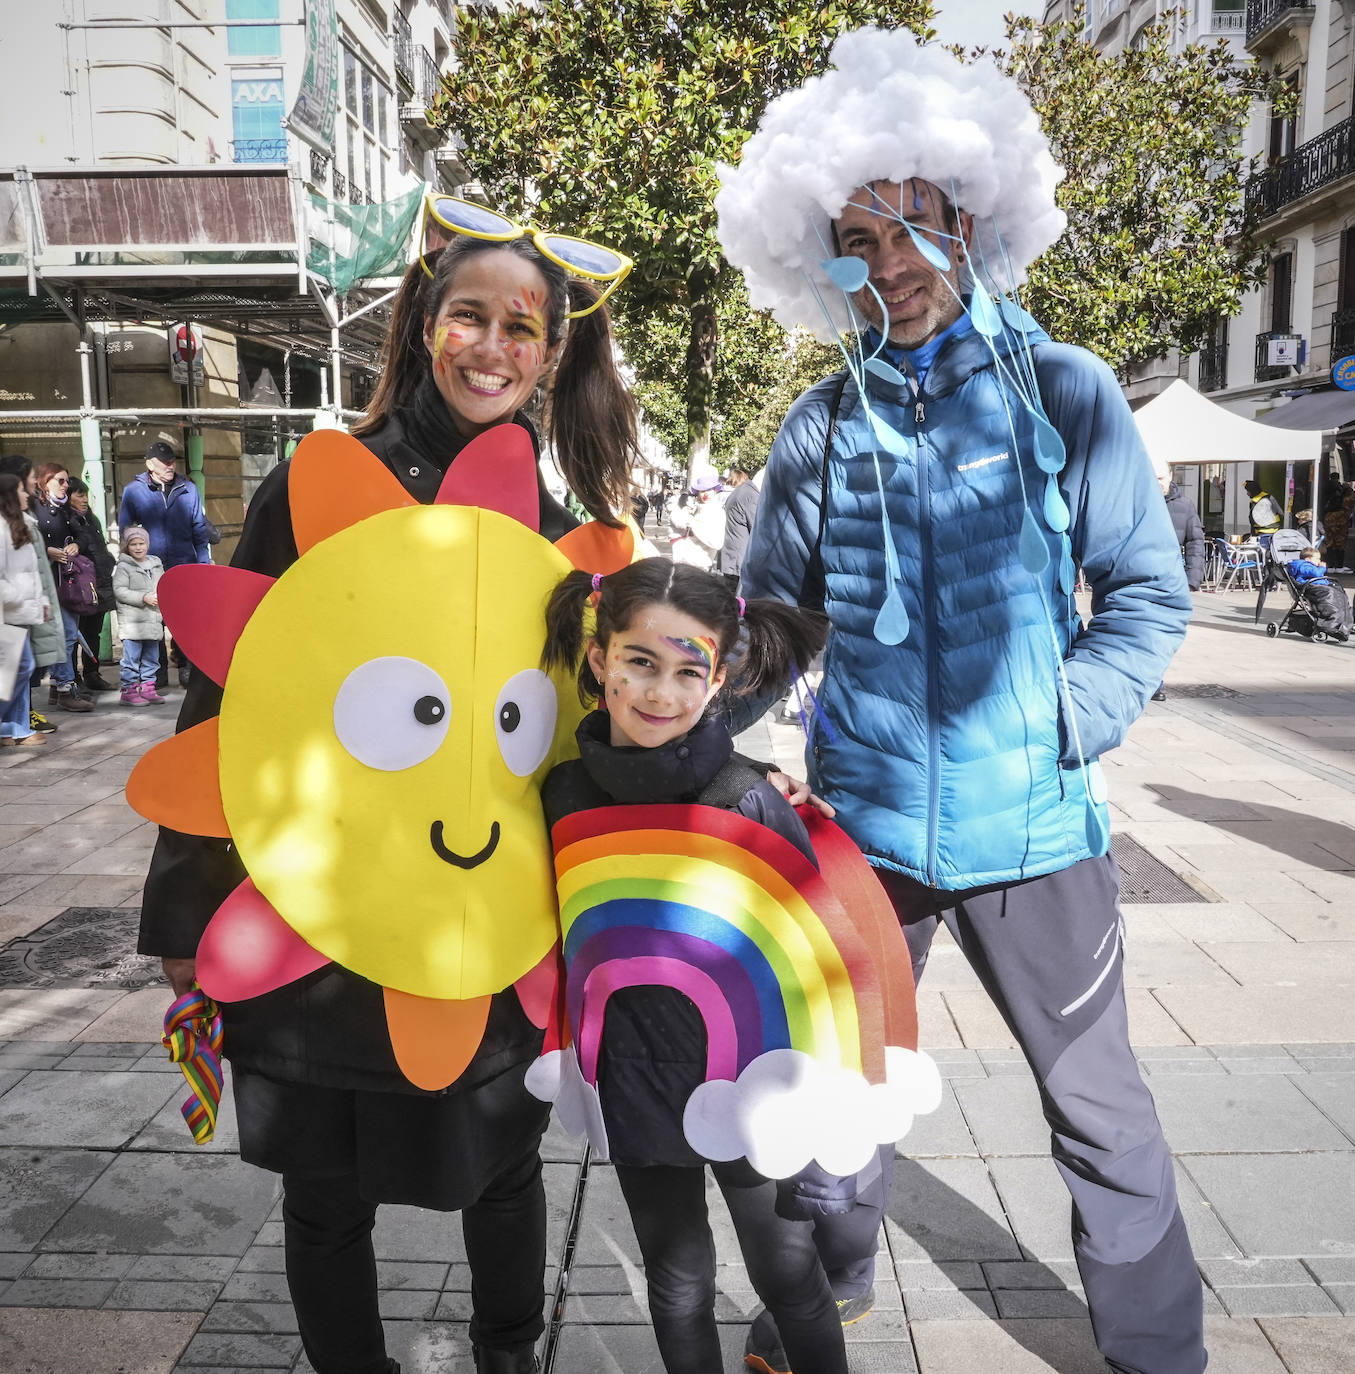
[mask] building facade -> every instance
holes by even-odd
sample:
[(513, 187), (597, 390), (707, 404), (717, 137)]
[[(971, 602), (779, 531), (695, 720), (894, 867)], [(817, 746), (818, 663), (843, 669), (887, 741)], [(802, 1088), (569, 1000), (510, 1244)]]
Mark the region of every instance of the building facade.
[[(336, 367), (333, 324), (347, 312), (333, 287), (304, 270), (319, 249), (350, 241), (357, 212), (409, 200), (423, 183), (453, 191), (466, 177), (453, 145), (428, 123), (427, 112), (452, 51), (456, 9), (450, 0), (47, 0), (9, 8), (0, 35), (0, 176), (11, 183), (9, 241), (21, 242), (16, 204), (25, 208), (29, 280), (6, 258), (0, 227), (0, 333), (0, 449), (78, 465), (82, 436), (86, 471), (98, 468), (76, 412), (98, 415), (104, 492), (110, 512), (152, 438), (173, 441), (204, 488), (210, 517), (229, 534), (238, 530), (252, 485), (323, 407), (361, 408), (373, 384), (383, 313), (379, 307), (346, 334)], [(101, 251), (62, 250), (42, 220), (74, 196), (103, 197), (93, 221), (113, 222), (109, 201), (130, 192), (165, 207), (165, 221), (178, 224), (173, 243), (99, 244)], [(288, 267), (265, 244), (232, 242), (245, 215), (236, 195), (255, 195), (276, 188), (295, 226)], [(186, 381), (171, 376), (169, 327), (196, 322), (204, 350)], [(217, 207), (219, 223), (183, 224), (185, 206)], [(142, 425), (131, 417), (149, 409), (157, 414)], [(169, 309), (201, 311), (190, 322)]]

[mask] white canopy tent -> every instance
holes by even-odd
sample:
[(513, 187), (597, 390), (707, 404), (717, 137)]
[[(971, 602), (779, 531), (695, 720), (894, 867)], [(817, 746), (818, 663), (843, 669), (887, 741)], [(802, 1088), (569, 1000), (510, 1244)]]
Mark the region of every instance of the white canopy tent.
[(1135, 419), (1142, 439), (1157, 471), (1168, 471), (1172, 465), (1226, 464), (1272, 462), (1284, 463), (1289, 477), (1295, 464), (1312, 464), (1312, 503), (1318, 510), (1323, 431), (1285, 429), (1246, 418), (1207, 399), (1180, 378), (1135, 412)]

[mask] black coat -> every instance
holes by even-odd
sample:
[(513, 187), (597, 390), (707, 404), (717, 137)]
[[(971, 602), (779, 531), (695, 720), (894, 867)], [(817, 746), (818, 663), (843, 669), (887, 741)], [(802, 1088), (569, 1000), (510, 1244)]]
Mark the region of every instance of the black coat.
[[(381, 988), (351, 972), (332, 965), (264, 996), (224, 1007), (225, 1052), (235, 1066), (287, 1082), (423, 1095), (399, 1072), (386, 1030)], [(138, 945), (139, 952), (164, 957), (192, 958), (206, 925), (222, 901), (245, 878), (245, 871), (230, 841), (183, 834), (162, 827), (147, 876)], [(420, 502), (431, 502), (447, 467), (464, 445), (430, 380), (428, 388), (363, 442)], [(298, 558), (287, 495), (289, 463), (283, 462), (264, 479), (252, 503), (231, 565), (277, 577)], [(543, 1036), (525, 1017), (512, 990), (495, 996), (482, 1046), (462, 1076), (443, 1093), (457, 1095), (537, 1056)], [(199, 672), (193, 674), (178, 724), (180, 731), (219, 713), (221, 689)], [(541, 533), (553, 541), (577, 523), (539, 484)], [(525, 418), (517, 416), (518, 421), (537, 440)]]
[(1206, 537), (1197, 511), (1189, 496), (1173, 481), (1165, 498), (1178, 542), (1183, 547), (1187, 579), (1190, 590), (1198, 590), (1204, 577)]
[[(681, 1126), (685, 1102), (706, 1077), (707, 1043), (704, 1024), (695, 1006), (675, 988), (648, 986), (617, 990), (608, 1000), (598, 1068), (600, 1098), (612, 1161), (625, 1164), (701, 1167), (705, 1161), (688, 1145)], [(724, 721), (708, 717), (682, 739), (654, 749), (611, 746), (609, 717), (599, 710), (586, 717), (577, 730), (580, 758), (554, 767), (543, 786), (542, 799), (549, 826), (576, 812), (605, 806), (697, 802), (734, 754)], [(804, 824), (785, 799), (748, 763), (727, 808), (773, 829), (814, 860)]]

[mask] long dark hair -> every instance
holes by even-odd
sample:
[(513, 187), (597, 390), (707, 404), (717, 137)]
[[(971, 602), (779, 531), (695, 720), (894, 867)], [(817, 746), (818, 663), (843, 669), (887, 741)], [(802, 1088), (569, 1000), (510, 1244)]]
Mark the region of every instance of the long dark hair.
[[(627, 628), (645, 605), (671, 605), (714, 632), (718, 645), (717, 668), (729, 660), (740, 640), (740, 623), (748, 630), (743, 652), (730, 664), (730, 683), (734, 692), (743, 695), (786, 680), (794, 669), (803, 674), (826, 639), (827, 617), (768, 598), (746, 602), (740, 616), (740, 603), (722, 576), (660, 558), (644, 559), (599, 580), (594, 637), (605, 649), (612, 635)], [(593, 576), (586, 571), (574, 571), (557, 584), (546, 609), (546, 642), (542, 657), (543, 668), (577, 668), (580, 697), (586, 705), (602, 696), (603, 690), (584, 655), (584, 610), (593, 590)]]
[(583, 318), (566, 322), (566, 314), (596, 301), (597, 291), (542, 255), (528, 237), (501, 243), (458, 236), (426, 260), (434, 264), (431, 280), (416, 261), (407, 269), (395, 299), (382, 357), (382, 375), (364, 418), (351, 428), (355, 438), (376, 432), (395, 411), (409, 404), (421, 382), (430, 374), (431, 362), (424, 340), (425, 322), (435, 318), (460, 266), (486, 251), (508, 251), (539, 269), (548, 287), (547, 344), (552, 347), (564, 341), (546, 399), (546, 430), (569, 486), (592, 516), (613, 526), (622, 524), (616, 513), (627, 511), (630, 495), (630, 470), (639, 454), (635, 404), (615, 365), (610, 317), (604, 305)]
[(0, 472), (0, 515), (7, 525), (13, 546), (16, 550), (33, 541), (31, 531), (24, 517), (18, 492), (25, 484), (11, 472)]

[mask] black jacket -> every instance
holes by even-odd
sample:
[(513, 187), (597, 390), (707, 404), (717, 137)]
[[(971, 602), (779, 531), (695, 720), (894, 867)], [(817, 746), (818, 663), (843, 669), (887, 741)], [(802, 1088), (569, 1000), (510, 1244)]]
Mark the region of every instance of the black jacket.
[[(618, 990), (608, 1000), (598, 1070), (600, 1097), (612, 1160), (621, 1164), (701, 1167), (705, 1161), (688, 1145), (681, 1126), (685, 1102), (706, 1077), (707, 1041), (700, 1013), (682, 993), (667, 987), (649, 986)], [(573, 813), (605, 806), (697, 802), (733, 757), (733, 745), (723, 721), (708, 717), (682, 739), (654, 749), (611, 746), (609, 716), (599, 710), (584, 718), (576, 734), (581, 758), (556, 766), (548, 776), (541, 793), (548, 826)], [(748, 763), (733, 785), (728, 809), (768, 826), (814, 859), (802, 820), (765, 778)]]
[(68, 504), (53, 506), (39, 497), (32, 502), (31, 511), (43, 537), (44, 555), (47, 547), (59, 549), (71, 542), (76, 542), (71, 525), (72, 513)]
[[(398, 1070), (386, 1030), (381, 988), (357, 975), (333, 965), (264, 996), (224, 1007), (225, 1053), (237, 1064), (277, 1079), (336, 1087), (419, 1093)], [(193, 957), (206, 924), (222, 901), (246, 876), (231, 842), (161, 829), (145, 886), (138, 951), (163, 957)], [(430, 380), (411, 404), (362, 441), (420, 502), (431, 503), (447, 467), (464, 445)], [(277, 577), (298, 558), (287, 494), (289, 463), (282, 463), (265, 478), (252, 503), (231, 565)], [(512, 990), (495, 996), (482, 1045), (463, 1075), (445, 1092), (458, 1093), (539, 1054), (543, 1034), (524, 1015)], [(193, 674), (177, 726), (181, 731), (218, 713), (222, 690), (199, 672)], [(541, 533), (552, 541), (577, 524), (540, 484)], [(514, 418), (533, 436), (530, 424), (520, 415)]]
[(1191, 590), (1198, 590), (1204, 577), (1206, 539), (1198, 513), (1191, 499), (1176, 483), (1172, 481), (1165, 499), (1178, 542), (1183, 546), (1187, 580)]

